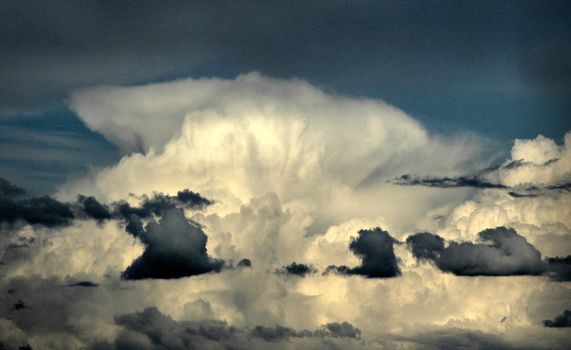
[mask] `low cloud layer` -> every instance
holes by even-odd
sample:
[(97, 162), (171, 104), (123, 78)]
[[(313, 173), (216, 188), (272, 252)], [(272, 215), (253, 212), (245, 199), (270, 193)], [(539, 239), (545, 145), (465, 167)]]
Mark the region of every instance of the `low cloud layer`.
[(484, 333), (485, 332), (459, 329), (448, 329), (446, 330), (438, 330), (430, 332), (425, 332), (408, 339), (411, 343), (415, 344), (417, 349), (435, 349), (446, 350), (463, 349), (467, 348), (472, 349), (500, 350), (521, 349), (529, 348), (524, 345), (514, 346), (498, 336)]
[(288, 327), (277, 325), (272, 327), (257, 325), (250, 329), (230, 326), (225, 321), (175, 321), (170, 317), (163, 314), (155, 307), (149, 307), (142, 311), (130, 314), (115, 316), (115, 323), (124, 328), (113, 344), (96, 344), (95, 349), (121, 349), (126, 348), (163, 349), (203, 349), (218, 348), (249, 349), (268, 348), (296, 338), (314, 338), (320, 342), (330, 338), (360, 339), (361, 331), (348, 322), (336, 323), (329, 323), (316, 330), (298, 330)]

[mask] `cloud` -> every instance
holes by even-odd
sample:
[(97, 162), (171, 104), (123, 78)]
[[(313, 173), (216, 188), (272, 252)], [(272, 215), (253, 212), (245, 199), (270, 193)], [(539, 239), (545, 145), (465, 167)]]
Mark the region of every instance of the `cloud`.
[(219, 272), (224, 264), (222, 260), (213, 259), (208, 256), (206, 248), (207, 237), (198, 225), (189, 221), (185, 217), (182, 209), (168, 209), (158, 222), (149, 222), (141, 233), (137, 236), (145, 246), (143, 254), (132, 263), (122, 274), (123, 279), (172, 278), (180, 278), (212, 272)]
[(89, 281), (81, 281), (67, 285), (70, 287), (87, 287), (92, 288), (100, 286), (96, 283)]
[(191, 191), (188, 188), (182, 191), (178, 191), (176, 196), (166, 195), (162, 193), (155, 193), (151, 196), (143, 195), (140, 206), (134, 206), (123, 200), (118, 201), (111, 204), (114, 209), (113, 218), (122, 219), (126, 224), (126, 231), (136, 236), (142, 235), (143, 229), (143, 223), (141, 219), (149, 218), (153, 215), (162, 216), (165, 211), (179, 207), (188, 208), (194, 210), (201, 210), (215, 202), (203, 197), (199, 194)]
[(439, 254), (444, 250), (445, 245), (445, 241), (440, 236), (433, 234), (424, 232), (422, 233), (417, 233), (408, 237), (407, 237), (406, 241), (410, 248), (414, 256), (419, 259), (432, 260), (438, 259)]
[[(79, 219), (56, 229), (39, 225), (27, 225), (0, 236), (1, 259), (0, 288), (17, 290), (1, 299), (0, 316), (9, 317), (34, 348), (58, 349), (90, 347), (135, 348), (185, 347), (189, 328), (198, 349), (231, 345), (235, 348), (375, 348), (389, 341), (387, 348), (428, 347), (432, 344), (487, 344), (477, 336), (460, 333), (415, 343), (409, 340), (431, 328), (475, 330), (510, 344), (530, 343), (540, 348), (564, 348), (568, 340), (537, 322), (568, 306), (570, 300), (566, 284), (538, 276), (460, 278), (431, 264), (419, 264), (414, 255), (435, 261), (453, 244), (471, 243), (466, 256), (490, 271), (506, 273), (535, 263), (534, 251), (549, 251), (548, 256), (568, 256), (569, 241), (568, 192), (558, 191), (546, 196), (515, 198), (498, 189), (440, 191), (420, 186), (398, 186), (385, 182), (401, 174), (444, 174), (452, 178), (463, 172), (473, 174), (489, 165), (489, 159), (479, 158), (486, 141), (472, 137), (435, 135), (402, 112), (379, 101), (335, 96), (298, 80), (275, 80), (252, 73), (232, 80), (211, 79), (189, 80), (140, 87), (85, 89), (80, 106), (95, 114), (81, 117), (110, 124), (105, 136), (135, 146), (119, 163), (69, 184), (57, 194), (57, 201), (68, 201)], [(308, 278), (285, 278), (274, 272), (293, 261), (321, 269), (334, 263), (341, 272), (369, 277), (395, 275), (400, 278), (349, 278), (335, 274), (315, 274)], [(146, 329), (136, 316), (126, 325), (113, 324), (113, 315), (135, 315), (152, 305), (164, 315)], [(88, 220), (76, 193), (95, 198), (113, 219)], [(182, 188), (191, 188), (212, 203), (195, 207), (176, 193)], [(483, 242), (476, 240), (483, 229), (500, 226), (513, 227), (518, 236), (495, 234)], [(401, 243), (409, 232), (435, 232), (416, 241), (416, 251)], [(248, 268), (223, 268), (216, 256), (233, 263), (247, 257), (254, 263)], [(281, 340), (269, 342), (250, 333), (259, 325), (267, 335)], [(531, 168), (527, 160), (503, 166), (509, 170)], [(94, 281), (98, 288), (66, 287), (79, 281)], [(131, 268), (143, 279), (135, 281), (119, 278)], [(29, 307), (15, 313), (11, 308), (20, 298)], [(166, 278), (216, 270), (191, 278)], [(564, 156), (546, 166), (561, 166)], [(392, 335), (405, 337), (391, 345)], [(90, 210), (93, 217), (106, 211)], [(547, 160), (534, 168), (541, 172)], [(101, 97), (100, 111), (94, 97)]]
[(440, 236), (429, 233), (419, 233), (409, 236), (406, 241), (416, 259), (433, 261), (440, 270), (463, 276), (480, 276), (537, 275), (546, 273), (555, 280), (567, 281), (571, 273), (571, 257), (559, 258), (549, 258), (542, 260), (541, 253), (523, 237), (512, 228), (499, 227), (482, 231), (478, 235), (482, 243), (460, 242), (450, 242), (445, 247), (445, 241)]
[(445, 330), (438, 330), (422, 333), (408, 339), (411, 342), (417, 345), (419, 349), (435, 349), (448, 350), (464, 348), (477, 349), (498, 350), (519, 349), (523, 347), (513, 345), (503, 339), (499, 336), (478, 331), (459, 329), (447, 329)]
[(361, 330), (355, 327), (351, 324), (347, 322), (337, 323), (339, 322), (332, 322), (334, 323), (329, 323), (324, 326), (330, 333), (333, 337), (337, 337), (360, 338), (361, 334)]
[(75, 217), (74, 213), (68, 204), (59, 201), (48, 196), (36, 197), (25, 199), (15, 199), (8, 197), (0, 197), (0, 223), (4, 223), (13, 224), (19, 222), (23, 222), (35, 225), (43, 225), (52, 227), (70, 224)]
[(242, 259), (238, 262), (237, 267), (252, 267), (252, 263), (250, 259), (245, 258), (243, 259)]
[[(0, 102), (4, 113), (50, 107), (62, 100), (71, 89), (98, 84), (129, 84), (168, 79), (185, 74), (200, 76), (215, 74), (227, 76), (256, 69), (273, 76), (285, 77), (300, 76), (334, 91), (367, 96), (383, 96), (407, 105), (415, 112), (431, 110), (431, 101), (445, 102), (438, 99), (441, 93), (481, 98), (468, 104), (476, 110), (471, 126), (487, 125), (486, 130), (493, 130), (504, 124), (494, 122), (499, 116), (526, 115), (525, 122), (508, 123), (511, 135), (529, 133), (529, 126), (559, 130), (567, 128), (568, 103), (555, 102), (553, 123), (535, 121), (533, 111), (521, 107), (533, 97), (540, 98), (546, 91), (558, 97), (568, 95), (569, 70), (564, 62), (568, 55), (566, 22), (556, 14), (567, 12), (566, 3), (554, 2), (540, 7), (533, 2), (518, 4), (518, 12), (490, 1), (485, 8), (462, 6), (452, 9), (442, 4), (409, 3), (398, 6), (392, 3), (372, 2), (355, 8), (342, 1), (331, 2), (329, 11), (323, 12), (321, 2), (296, 6), (279, 3), (266, 7), (241, 0), (231, 11), (218, 4), (174, 1), (158, 8), (145, 4), (117, 4), (108, 1), (82, 7), (69, 0), (55, 8), (37, 0), (25, 9), (9, 2), (3, 20), (0, 66), (7, 67), (1, 75)], [(511, 106), (518, 112), (506, 113), (497, 110), (493, 97), (483, 98), (489, 91), (513, 98), (514, 94), (519, 97)], [(451, 98), (445, 111), (458, 110), (465, 105), (460, 98)], [(485, 105), (494, 117), (489, 120), (475, 117)], [(503, 19), (509, 16), (516, 18), (513, 26), (506, 27)], [(497, 47), (511, 47), (501, 55), (497, 55)], [(293, 17), (299, 23), (293, 28), (287, 27)], [(411, 13), (418, 15), (418, 21), (407, 21)], [(520, 44), (521, 36), (527, 38), (525, 51)], [(436, 19), (450, 17), (459, 20), (442, 22)], [(500, 69), (504, 64), (519, 74)], [(77, 25), (77, 19), (91, 26)], [(474, 57), (480, 54), (479, 61), (474, 66)], [(513, 76), (524, 76), (523, 83)], [(545, 36), (554, 39), (545, 43)]]
[(355, 327), (351, 324), (347, 322), (338, 323), (338, 322), (324, 324), (321, 329), (312, 331), (308, 330), (303, 330), (299, 331), (289, 327), (279, 326), (269, 327), (258, 325), (253, 328), (249, 333), (251, 336), (259, 338), (269, 342), (274, 342), (286, 340), (290, 338), (302, 338), (311, 337), (324, 338), (328, 337), (339, 338), (349, 338), (360, 339), (361, 335), (361, 330)]
[(546, 264), (545, 268), (548, 275), (555, 280), (560, 281), (571, 281), (571, 255), (564, 257), (551, 257), (546, 259)]
[(369, 230), (360, 230), (357, 238), (352, 239), (349, 247), (352, 252), (361, 259), (361, 265), (356, 267), (351, 268), (346, 266), (329, 266), (326, 270), (348, 275), (361, 275), (370, 278), (380, 278), (395, 277), (401, 274), (393, 248), (395, 240), (385, 231), (377, 227)]
[(544, 271), (540, 252), (515, 231), (511, 228), (498, 227), (493, 229), (488, 229), (479, 233), (479, 237), (482, 243), (461, 242), (463, 243), (450, 242), (447, 247), (443, 247), (443, 241), (439, 236), (423, 233), (414, 235), (408, 238), (407, 242), (416, 258), (431, 259), (441, 270), (467, 276), (485, 275), (500, 276), (505, 275), (540, 274)]
[[(264, 343), (277, 343), (287, 341), (291, 338), (315, 338), (319, 339), (334, 338), (360, 339), (361, 331), (347, 322), (339, 323), (330, 323), (317, 330), (296, 330), (292, 328), (278, 325), (271, 327), (259, 325), (249, 329), (234, 327), (222, 321), (176, 321), (168, 316), (163, 314), (156, 307), (149, 307), (139, 312), (116, 316), (115, 322), (126, 329), (137, 334), (143, 335), (146, 339), (138, 340), (153, 344), (151, 348), (188, 349), (210, 348), (217, 344), (223, 347), (240, 348), (257, 348)], [(126, 334), (122, 332), (116, 340), (117, 349), (122, 342), (128, 341)], [(264, 348), (270, 345), (265, 344)]]
[(297, 276), (304, 277), (317, 271), (315, 267), (311, 265), (310, 265), (299, 263), (294, 262), (290, 264), (282, 267), (278, 272), (279, 273), (292, 276)]
[(516, 140), (511, 151), (511, 158), (498, 165), (481, 170), (469, 175), (459, 176), (415, 176), (406, 174), (393, 179), (390, 183), (406, 186), (422, 186), (440, 188), (448, 188), (467, 187), (479, 189), (492, 189), (507, 190), (510, 196), (518, 198), (551, 195), (568, 192), (570, 188), (571, 172), (571, 132), (565, 135), (563, 145), (558, 145), (552, 140), (539, 135), (535, 140)]
[[(553, 190), (558, 189), (564, 189), (566, 183), (571, 182), (571, 132), (567, 132), (563, 138), (563, 144), (559, 145), (554, 141), (539, 134), (535, 139), (525, 140), (515, 139), (511, 152), (511, 158), (504, 163), (504, 166), (485, 175), (491, 181), (498, 181), (507, 186), (513, 186), (533, 184)], [(518, 166), (509, 167), (509, 164), (513, 164), (517, 162)]]
[(557, 315), (554, 320), (544, 320), (543, 322), (544, 326), (550, 328), (554, 328), (571, 327), (571, 311), (569, 310), (565, 310), (561, 315)]
[(85, 219), (93, 219), (99, 222), (115, 219), (125, 221), (127, 231), (136, 236), (142, 231), (142, 219), (148, 218), (154, 215), (160, 216), (167, 210), (179, 207), (187, 208), (193, 210), (201, 210), (210, 205), (214, 202), (188, 189), (178, 191), (176, 196), (167, 195), (162, 193), (155, 193), (151, 196), (143, 195), (140, 206), (134, 206), (123, 200), (113, 202), (109, 204), (101, 203), (93, 196), (78, 195), (75, 202), (62, 202), (48, 195), (21, 199), (12, 197), (24, 194), (24, 190), (11, 184), (5, 179), (0, 178), (0, 183), (3, 189), (0, 195), (0, 223), (6, 223), (12, 225), (19, 223), (52, 227), (70, 225), (74, 220)]
[(0, 178), (0, 197), (16, 197), (24, 194), (25, 190), (24, 189), (12, 184), (6, 180), (2, 178)]
[(18, 300), (15, 304), (14, 302), (13, 309), (15, 311), (19, 311), (27, 308), (27, 307), (22, 300)]
[(112, 214), (107, 206), (99, 202), (95, 197), (91, 196), (87, 197), (88, 196), (78, 195), (78, 202), (83, 206), (83, 210), (86, 215), (91, 218), (102, 221), (103, 220), (107, 220), (112, 218)]
[[(116, 144), (135, 153), (126, 156), (117, 165), (65, 185), (57, 195), (67, 199), (81, 192), (110, 202), (125, 198), (130, 193), (140, 194), (155, 191), (172, 194), (179, 189), (189, 187), (216, 201), (217, 211), (232, 212), (251, 199), (274, 192), (283, 204), (299, 199), (312, 208), (311, 234), (322, 234), (330, 226), (357, 217), (377, 217), (381, 211), (386, 218), (400, 226), (411, 225), (437, 202), (439, 206), (465, 199), (468, 192), (437, 194), (429, 190), (415, 189), (408, 192), (385, 182), (403, 173), (431, 173), (437, 170), (456, 172), (458, 168), (476, 169), (487, 165), (488, 160), (481, 157), (483, 151), (489, 147), (489, 141), (471, 134), (448, 136), (433, 134), (404, 112), (379, 100), (352, 98), (329, 94), (302, 80), (273, 79), (256, 73), (248, 73), (229, 79), (184, 79), (165, 83), (131, 87), (117, 87), (103, 86), (75, 91), (70, 100), (70, 106), (88, 126)], [(419, 204), (405, 213), (393, 204), (402, 200), (403, 195), (414, 199)], [(444, 161), (434, 162), (445, 149), (449, 155)], [(392, 198), (386, 201), (377, 201), (379, 195)]]
[(484, 181), (475, 177), (468, 177), (464, 176), (456, 177), (414, 177), (410, 175), (402, 175), (391, 182), (395, 184), (411, 186), (417, 185), (430, 187), (445, 188), (470, 187), (483, 189), (484, 188), (489, 188), (506, 189), (507, 187), (501, 184), (492, 183)]

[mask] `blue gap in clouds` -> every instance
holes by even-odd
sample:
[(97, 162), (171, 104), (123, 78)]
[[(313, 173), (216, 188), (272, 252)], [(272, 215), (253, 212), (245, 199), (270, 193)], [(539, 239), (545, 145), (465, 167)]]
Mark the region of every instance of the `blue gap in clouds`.
[(17, 115), (9, 117), (0, 118), (0, 176), (17, 185), (26, 189), (29, 195), (38, 195), (52, 192), (71, 178), (85, 173), (91, 169), (105, 166), (116, 162), (119, 158), (119, 153), (116, 147), (111, 144), (100, 135), (91, 131), (71, 112), (67, 110), (57, 110), (41, 114), (29, 115)]

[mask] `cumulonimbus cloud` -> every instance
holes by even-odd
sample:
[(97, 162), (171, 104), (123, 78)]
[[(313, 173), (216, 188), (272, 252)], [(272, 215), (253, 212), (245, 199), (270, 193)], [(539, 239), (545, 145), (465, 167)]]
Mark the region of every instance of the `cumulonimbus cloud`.
[[(135, 87), (102, 87), (79, 90), (70, 99), (71, 107), (87, 125), (124, 149), (122, 161), (64, 186), (53, 199), (71, 205), (75, 224), (52, 227), (26, 225), (1, 237), (2, 252), (0, 287), (7, 297), (0, 300), (3, 334), (23, 336), (15, 344), (54, 349), (52, 334), (71, 348), (96, 344), (153, 349), (150, 330), (161, 332), (161, 346), (179, 346), (185, 329), (200, 332), (199, 324), (209, 326), (202, 339), (233, 327), (243, 335), (227, 338), (249, 350), (256, 345), (314, 347), (328, 343), (342, 348), (375, 347), (441, 347), (471, 343), (493, 348), (546, 339), (540, 346), (564, 349), (567, 341), (540, 323), (553, 311), (567, 309), (569, 299), (564, 277), (569, 265), (569, 193), (563, 188), (549, 190), (547, 195), (519, 191), (534, 186), (541, 190), (568, 183), (567, 146), (542, 138), (516, 141), (509, 157), (499, 167), (480, 151), (490, 149), (489, 140), (465, 134), (436, 135), (405, 113), (378, 100), (337, 96), (324, 92), (303, 81), (273, 79), (249, 73), (234, 79), (192, 79)], [(451, 183), (463, 176), (479, 174), (481, 169), (490, 169), (481, 180), (508, 188), (463, 188), (455, 185), (453, 191), (423, 186), (397, 186), (386, 182), (403, 174), (435, 174)], [(286, 278), (275, 271), (294, 262), (322, 270), (332, 263), (354, 279), (338, 274), (311, 274), (303, 278)], [(141, 321), (140, 328), (112, 323), (113, 316), (134, 315), (152, 305), (166, 317), (133, 318)], [(196, 209), (177, 190), (188, 187), (205, 199)], [(411, 250), (401, 243), (409, 232), (427, 231)], [(482, 238), (477, 233), (499, 226), (512, 227), (518, 235), (496, 230)], [(442, 264), (452, 274), (419, 262), (416, 257)], [(329, 333), (328, 337), (297, 337), (305, 331)], [(252, 335), (255, 326), (266, 339), (284, 339), (273, 342)], [(27, 307), (18, 311), (12, 309), (19, 299)], [(220, 269), (221, 258), (236, 268)], [(457, 278), (455, 273), (474, 274), (479, 277)], [(96, 288), (76, 284), (80, 281), (98, 284)], [(228, 321), (226, 325), (206, 322), (211, 319)], [(178, 320), (196, 320), (196, 328)], [(350, 335), (361, 329), (359, 342)], [(512, 190), (525, 196), (511, 196)], [(54, 314), (52, 319), (37, 316)]]

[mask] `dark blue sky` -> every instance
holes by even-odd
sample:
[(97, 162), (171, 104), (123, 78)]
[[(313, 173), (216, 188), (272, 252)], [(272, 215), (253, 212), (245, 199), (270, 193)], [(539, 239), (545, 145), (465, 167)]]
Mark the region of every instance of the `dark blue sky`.
[(68, 178), (95, 166), (109, 164), (119, 157), (118, 151), (98, 135), (91, 133), (65, 106), (65, 100), (72, 89), (99, 84), (136, 84), (188, 77), (228, 77), (254, 70), (273, 77), (301, 77), (332, 93), (379, 98), (397, 106), (422, 121), (432, 131), (449, 133), (467, 130), (494, 138), (507, 145), (513, 138), (527, 138), (542, 134), (559, 140), (571, 126), (571, 4), (564, 1), (288, 1), (252, 2), (232, 1), (212, 2), (86, 1), (3, 1), (0, 10), (0, 147), (1, 176), (39, 192), (50, 191)]

